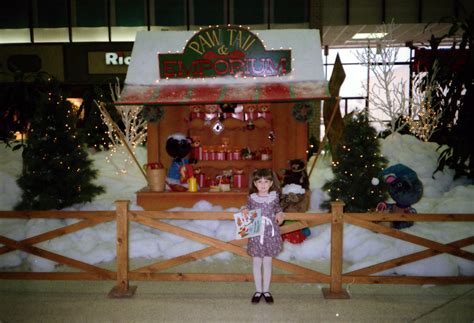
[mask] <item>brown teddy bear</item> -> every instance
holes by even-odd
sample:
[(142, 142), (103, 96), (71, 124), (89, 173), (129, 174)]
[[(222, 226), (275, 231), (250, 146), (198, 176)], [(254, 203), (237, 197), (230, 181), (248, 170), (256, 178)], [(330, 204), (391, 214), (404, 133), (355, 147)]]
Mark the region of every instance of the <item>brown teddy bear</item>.
[(309, 206), (309, 195), (307, 191), (303, 194), (299, 194), (291, 192), (290, 193), (282, 195), (281, 203), (280, 203), (282, 208), (284, 212), (299, 213), (304, 213), (308, 210)]
[(301, 185), (302, 189), (309, 190), (309, 177), (306, 170), (306, 166), (305, 162), (301, 159), (293, 159), (288, 161), (289, 169), (285, 169), (283, 180), (283, 186), (291, 184)]

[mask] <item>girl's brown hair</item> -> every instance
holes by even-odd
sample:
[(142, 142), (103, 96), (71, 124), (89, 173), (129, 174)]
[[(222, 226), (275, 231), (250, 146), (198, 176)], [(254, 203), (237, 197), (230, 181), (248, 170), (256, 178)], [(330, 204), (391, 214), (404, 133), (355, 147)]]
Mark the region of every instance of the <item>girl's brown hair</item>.
[(249, 194), (256, 193), (258, 192), (257, 188), (254, 183), (256, 181), (262, 178), (269, 180), (273, 182), (271, 187), (270, 187), (269, 191), (275, 191), (279, 194), (281, 194), (281, 190), (279, 181), (275, 173), (270, 169), (255, 169), (252, 173), (250, 177), (249, 186)]

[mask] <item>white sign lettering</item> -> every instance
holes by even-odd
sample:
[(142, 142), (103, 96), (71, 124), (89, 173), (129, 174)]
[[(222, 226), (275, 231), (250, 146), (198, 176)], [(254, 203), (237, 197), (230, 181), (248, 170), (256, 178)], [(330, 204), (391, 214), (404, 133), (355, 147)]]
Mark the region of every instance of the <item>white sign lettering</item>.
[(108, 65), (128, 65), (130, 64), (131, 56), (125, 56), (123, 52), (106, 52), (105, 55), (105, 64)]

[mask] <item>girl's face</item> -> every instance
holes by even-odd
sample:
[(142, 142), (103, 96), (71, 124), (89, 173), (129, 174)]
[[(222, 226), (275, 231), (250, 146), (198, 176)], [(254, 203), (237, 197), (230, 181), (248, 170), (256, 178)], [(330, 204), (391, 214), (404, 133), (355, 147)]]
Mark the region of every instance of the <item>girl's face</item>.
[(273, 183), (273, 181), (265, 178), (261, 178), (253, 182), (258, 191), (258, 194), (261, 195), (266, 195), (269, 193), (269, 189), (272, 187)]

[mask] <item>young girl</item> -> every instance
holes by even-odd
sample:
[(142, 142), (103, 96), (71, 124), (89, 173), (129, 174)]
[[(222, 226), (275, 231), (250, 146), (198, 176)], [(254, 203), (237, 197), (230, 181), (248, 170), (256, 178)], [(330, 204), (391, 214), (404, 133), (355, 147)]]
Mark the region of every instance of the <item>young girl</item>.
[[(284, 221), (284, 215), (279, 204), (279, 199), (280, 189), (278, 180), (271, 169), (258, 169), (253, 172), (247, 205), (241, 212), (248, 212), (248, 210), (261, 209), (262, 219), (262, 224), (264, 227), (264, 235), (250, 238), (247, 247), (247, 253), (253, 258), (253, 273), (256, 290), (251, 300), (252, 304), (257, 304), (263, 296), (267, 303), (273, 303), (273, 298), (269, 291), (272, 271), (272, 258), (280, 253), (282, 249), (282, 240), (279, 227)], [(263, 268), (263, 280), (262, 277), (262, 266)]]

